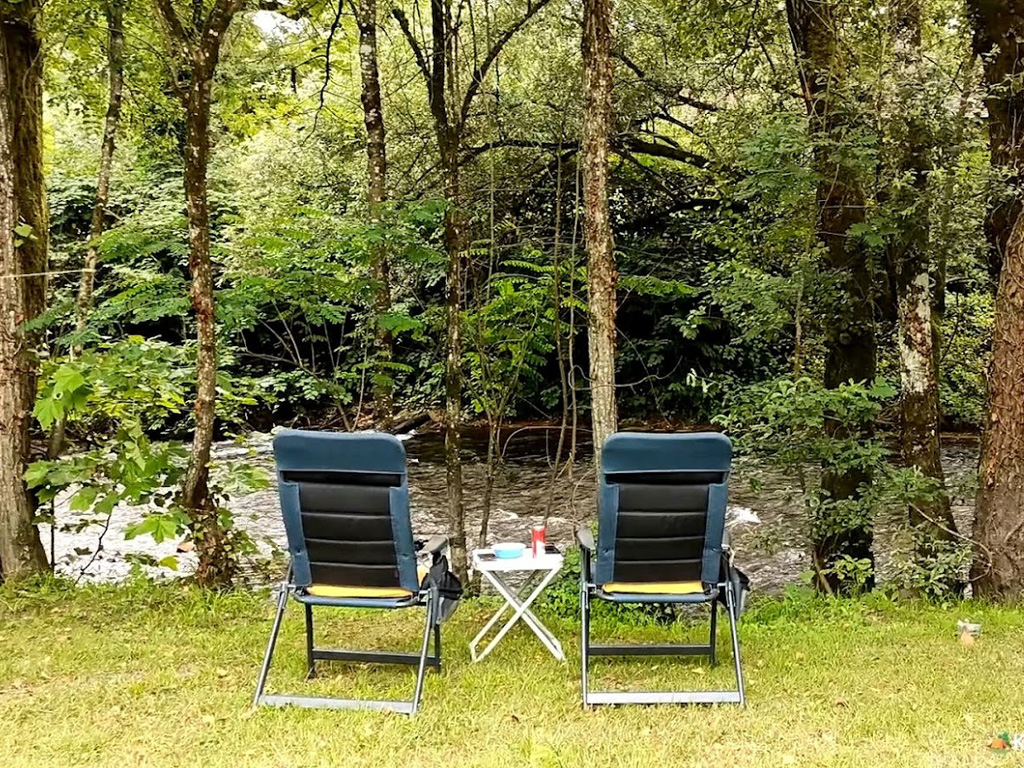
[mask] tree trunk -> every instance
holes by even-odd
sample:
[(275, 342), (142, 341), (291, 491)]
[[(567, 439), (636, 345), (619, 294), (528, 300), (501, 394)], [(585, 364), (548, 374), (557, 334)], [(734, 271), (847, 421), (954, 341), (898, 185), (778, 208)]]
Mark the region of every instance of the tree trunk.
[(1020, 174), (1024, 161), (1024, 89), (1020, 84), (1024, 68), (1024, 5), (1020, 2), (989, 2), (985, 0), (969, 0), (968, 8), (975, 26), (974, 48), (984, 63), (992, 164), (1008, 173), (1013, 194), (1011, 203), (998, 203), (990, 216), (988, 233), (993, 260), (1000, 266), (989, 373), (989, 408), (982, 445), (974, 538), (978, 545), (971, 573), (976, 595), (1016, 600), (1024, 591), (1024, 352), (1024, 217), (1020, 216), (1022, 195)]
[(444, 219), (444, 237), (448, 260), (446, 279), (445, 454), (448, 502), (448, 524), (453, 567), (462, 580), (467, 583), (467, 545), (461, 459), (462, 377), (462, 299), (465, 264), (464, 224), (460, 204), (461, 142), (472, 105), (489, 71), (510, 39), (550, 1), (536, 0), (528, 5), (525, 13), (496, 37), (483, 57), (477, 61), (460, 100), (457, 90), (457, 25), (452, 17), (450, 0), (430, 0), (431, 30), (430, 50), (426, 51), (413, 34), (409, 21), (401, 8), (393, 8), (392, 15), (398, 22), (424, 79), (433, 120), (447, 207)]
[(103, 132), (96, 201), (93, 210), (89, 234), (89, 241), (83, 266), (76, 307), (76, 332), (79, 338), (75, 343), (74, 353), (80, 354), (82, 346), (80, 337), (85, 328), (92, 306), (96, 266), (99, 259), (95, 240), (103, 233), (116, 140), (122, 106), (124, 55), (124, 0), (110, 0), (104, 5), (108, 29), (108, 42), (107, 51), (109, 88), (108, 103)]
[(446, 197), (448, 204), (444, 219), (444, 236), (448, 259), (446, 279), (446, 353), (444, 373), (445, 389), (445, 457), (449, 516), (450, 544), (454, 569), (465, 584), (468, 571), (468, 561), (461, 456), (462, 384), (462, 298), (463, 254), (461, 215), (458, 207), (460, 179), (457, 151), (457, 137), (451, 136), (442, 147)]
[(989, 145), (992, 166), (1008, 173), (1008, 181), (1013, 193), (994, 201), (987, 214), (985, 228), (989, 243), (990, 269), (994, 284), (998, 285), (1005, 252), (1024, 200), (1021, 173), (1024, 168), (1024, 149), (1021, 144), (1024, 133), (1024, 88), (1019, 87), (1019, 80), (1024, 74), (1024, 4), (1017, 0), (967, 0), (968, 12), (974, 24), (973, 50), (984, 64), (985, 103), (988, 114)]
[[(361, 98), (367, 135), (368, 200), (371, 222), (376, 226), (382, 226), (383, 205), (387, 198), (386, 172), (386, 144), (378, 66), (377, 27), (377, 0), (360, 0), (355, 10), (360, 39), (359, 49), (361, 81)], [(378, 319), (375, 332), (377, 364), (374, 379), (374, 420), (382, 430), (390, 429), (393, 419), (393, 386), (390, 365), (393, 354), (391, 332), (380, 325), (380, 318), (391, 310), (390, 265), (386, 246), (377, 246), (372, 254), (374, 283), (374, 308)]]
[(199, 560), (195, 576), (197, 583), (205, 587), (229, 584), (237, 567), (232, 546), (232, 537), (218, 512), (210, 487), (210, 460), (215, 421), (217, 370), (216, 326), (207, 177), (210, 149), (210, 118), (213, 83), (225, 35), (234, 16), (241, 8), (243, 0), (217, 0), (206, 15), (201, 2), (194, 2), (185, 26), (170, 0), (154, 0), (157, 12), (163, 24), (169, 52), (187, 78), (178, 91), (185, 113), (185, 137), (184, 184), (189, 225), (189, 266), (192, 279), (191, 296), (197, 331), (196, 373), (197, 389), (194, 411), (195, 428), (189, 462), (177, 499), (187, 513)]
[[(75, 340), (71, 350), (72, 357), (80, 356), (83, 348), (82, 336), (92, 309), (98, 254), (95, 240), (103, 233), (116, 138), (121, 110), (123, 87), (124, 34), (123, 29), (123, 0), (109, 0), (104, 6), (108, 29), (108, 104), (101, 143), (101, 152), (96, 199), (91, 220), (88, 243), (83, 265), (76, 304)], [(67, 423), (61, 417), (54, 424), (48, 441), (47, 458), (53, 460), (63, 452)]]
[(183, 100), (186, 112), (186, 138), (184, 180), (189, 226), (189, 266), (192, 279), (191, 298), (195, 316), (197, 339), (196, 372), (197, 389), (194, 410), (195, 429), (189, 462), (180, 493), (180, 502), (191, 517), (199, 562), (196, 573), (197, 582), (207, 587), (230, 582), (236, 566), (229, 550), (227, 532), (220, 523), (215, 504), (209, 488), (209, 468), (215, 421), (217, 363), (216, 329), (207, 180), (210, 144), (209, 127), (212, 85), (212, 71), (208, 77), (197, 67)]
[(209, 125), (211, 81), (196, 79), (190, 86), (186, 103), (186, 154), (184, 178), (189, 225), (189, 266), (192, 279), (191, 298), (195, 317), (197, 338), (196, 375), (197, 389), (194, 410), (195, 429), (189, 463), (181, 490), (180, 501), (191, 517), (199, 562), (196, 574), (197, 581), (206, 587), (230, 582), (234, 569), (231, 554), (227, 550), (226, 533), (220, 524), (209, 486), (209, 467), (215, 420), (217, 361), (216, 334), (207, 188), (207, 171), (209, 152)]
[[(826, 245), (825, 265), (835, 279), (839, 297), (825, 322), (826, 352), (824, 379), (826, 388), (836, 388), (852, 380), (856, 382), (873, 381), (876, 374), (876, 346), (870, 258), (863, 245), (848, 235), (850, 228), (865, 221), (865, 197), (854, 169), (841, 162), (831, 145), (850, 129), (849, 117), (843, 108), (842, 79), (847, 67), (841, 56), (833, 0), (787, 0), (787, 15), (798, 64), (801, 88), (808, 109), (810, 133), (815, 145), (814, 160), (819, 180), (817, 192), (817, 236)], [(843, 555), (873, 562), (871, 526), (857, 526), (815, 535), (812, 544), (815, 562), (826, 568)], [(835, 470), (824, 466), (822, 489), (833, 500), (855, 499), (861, 495), (860, 487), (871, 480), (866, 472), (855, 470)], [(825, 425), (828, 436), (845, 439), (870, 436), (868, 427), (846, 425), (833, 418)], [(830, 589), (842, 588), (833, 574), (827, 577)], [(874, 579), (864, 586), (871, 589)]]
[[(924, 537), (922, 555), (927, 553), (927, 538), (948, 540), (954, 537), (955, 526), (945, 488), (941, 462), (940, 421), (931, 282), (929, 230), (928, 175), (932, 169), (930, 159), (934, 143), (930, 133), (926, 102), (922, 100), (928, 81), (921, 48), (921, 0), (902, 0), (893, 6), (893, 74), (897, 81), (897, 94), (889, 123), (895, 157), (894, 176), (902, 181), (888, 200), (895, 211), (903, 211), (902, 228), (890, 248), (889, 258), (895, 275), (897, 314), (897, 342), (901, 383), (901, 450), (904, 463), (937, 482), (941, 493), (932, 501), (920, 501), (910, 509), (910, 523)], [(908, 177), (911, 185), (902, 183)]]
[(454, 78), (449, 70), (454, 68), (454, 36), (449, 4), (442, 0), (431, 0), (431, 55), (427, 74), (430, 107), (434, 123), (447, 206), (444, 218), (444, 238), (447, 257), (445, 319), (446, 333), (444, 377), (445, 395), (445, 458), (448, 505), (448, 522), (453, 568), (463, 583), (468, 583), (468, 559), (461, 457), (462, 385), (462, 283), (464, 268), (463, 232), (460, 205), (460, 160), (461, 124), (450, 113), (450, 105), (454, 103)]
[(23, 476), (30, 458), (30, 420), (36, 392), (38, 363), (33, 338), (23, 327), (44, 309), (45, 300), (48, 238), (48, 225), (43, 176), (42, 129), (43, 96), (42, 91), (43, 59), (38, 25), (41, 8), (40, 0), (23, 0), (17, 3), (0, 3), (0, 578), (12, 579), (46, 571), (47, 562), (33, 519), (36, 508), (35, 496), (25, 487)]
[(584, 68), (584, 114), (583, 118), (582, 167), (584, 194), (584, 236), (588, 259), (588, 300), (589, 312), (588, 335), (592, 420), (595, 461), (599, 463), (603, 443), (617, 428), (615, 384), (616, 311), (616, 271), (608, 202), (608, 156), (613, 117), (612, 95), (614, 71), (611, 53), (614, 42), (614, 0), (585, 0), (582, 48)]
[(981, 549), (977, 554), (972, 572), (977, 596), (1017, 599), (1024, 591), (1024, 352), (1024, 216), (1019, 216), (1006, 246), (996, 302), (989, 380), (989, 411), (982, 448), (979, 487), (974, 537)]

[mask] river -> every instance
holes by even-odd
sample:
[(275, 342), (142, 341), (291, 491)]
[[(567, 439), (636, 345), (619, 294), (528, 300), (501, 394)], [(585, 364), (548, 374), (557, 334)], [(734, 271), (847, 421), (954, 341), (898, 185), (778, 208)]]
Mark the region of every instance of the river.
[[(594, 515), (596, 479), (588, 445), (584, 445), (570, 472), (562, 469), (552, 483), (552, 462), (558, 434), (550, 429), (524, 428), (503, 435), (503, 457), (495, 480), (489, 541), (528, 541), (529, 528), (547, 516), (549, 540), (564, 547), (571, 544), (575, 527)], [(775, 592), (800, 581), (810, 567), (802, 497), (792, 478), (754, 459), (738, 459), (730, 484), (729, 524), (737, 561), (759, 591)], [(194, 553), (178, 551), (181, 541), (168, 541), (158, 544), (147, 537), (125, 540), (124, 531), (144, 510), (119, 506), (109, 520), (73, 531), (76, 514), (69, 512), (67, 495), (56, 504), (58, 527), (54, 540), (58, 573), (86, 581), (118, 581), (131, 574), (133, 560), (175, 558), (177, 568), (134, 566), (155, 577), (168, 577), (189, 572), (194, 566)], [(430, 430), (405, 440), (409, 463), (409, 482), (415, 534), (422, 537), (445, 532), (446, 495), (442, 435)], [(259, 552), (245, 558), (244, 575), (251, 584), (269, 579), (268, 557), (286, 549), (274, 483), (269, 488), (233, 497), (228, 504), (238, 525), (256, 544)], [(973, 516), (973, 484), (978, 458), (977, 438), (947, 435), (943, 442), (943, 460), (959, 530), (968, 530)], [(464, 440), (464, 483), (469, 532), (478, 530), (485, 478), (486, 432), (469, 431)], [(269, 437), (260, 434), (243, 445), (217, 444), (214, 454), (217, 462), (246, 461), (260, 465), (273, 477)], [(886, 577), (899, 526), (883, 520), (877, 525), (876, 550), (882, 580)], [(41, 526), (44, 544), (49, 549), (49, 527)]]

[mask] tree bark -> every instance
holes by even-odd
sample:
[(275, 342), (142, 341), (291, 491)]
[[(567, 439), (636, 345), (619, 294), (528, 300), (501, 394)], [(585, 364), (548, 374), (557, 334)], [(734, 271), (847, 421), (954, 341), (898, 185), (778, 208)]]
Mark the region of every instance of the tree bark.
[[(361, 84), (361, 95), (367, 139), (368, 200), (371, 222), (376, 226), (382, 226), (383, 206), (387, 198), (386, 136), (383, 115), (378, 65), (377, 22), (377, 0), (360, 0), (354, 8), (360, 39), (359, 49)], [(391, 310), (390, 263), (386, 246), (380, 245), (373, 250), (372, 265), (374, 280), (374, 308), (378, 319), (375, 331), (377, 363), (374, 379), (374, 420), (382, 430), (390, 429), (394, 415), (392, 372), (390, 366), (393, 355), (392, 334), (380, 324), (380, 318)]]
[(1024, 351), (1024, 216), (1019, 216), (1006, 246), (996, 300), (991, 360), (989, 372), (989, 410), (982, 447), (974, 540), (980, 545), (972, 570), (976, 595), (996, 598), (1015, 599), (1024, 594)]
[(1021, 174), (1024, 164), (1022, 141), (1024, 134), (1024, 90), (1016, 84), (1024, 74), (1024, 4), (1019, 0), (968, 0), (967, 7), (974, 26), (973, 50), (984, 64), (985, 103), (988, 115), (989, 145), (992, 165), (1006, 173), (1012, 194), (993, 202), (986, 217), (985, 228), (989, 243), (990, 271), (994, 283), (998, 283), (1006, 249), (1024, 200)]
[(945, 489), (941, 459), (940, 420), (934, 326), (929, 231), (928, 176), (932, 169), (930, 153), (935, 149), (923, 95), (929, 81), (921, 50), (921, 0), (901, 0), (893, 5), (893, 47), (896, 94), (888, 127), (892, 144), (894, 177), (899, 180), (888, 202), (902, 217), (902, 229), (890, 247), (889, 260), (895, 275), (897, 314), (897, 341), (901, 387), (901, 450), (904, 463), (937, 482), (940, 492), (933, 501), (920, 501), (911, 507), (909, 521), (922, 537), (922, 554), (927, 554), (927, 538), (945, 540), (954, 538), (955, 525)]
[(96, 197), (90, 227), (88, 244), (76, 304), (76, 334), (79, 338), (75, 343), (74, 353), (80, 354), (82, 346), (80, 338), (86, 326), (92, 306), (98, 255), (96, 241), (104, 230), (106, 212), (116, 139), (121, 113), (124, 76), (124, 0), (108, 0), (104, 7), (108, 28), (107, 58), (108, 62), (108, 104), (105, 118)]
[(180, 502), (193, 520), (196, 548), (199, 559), (196, 575), (198, 583), (209, 586), (231, 582), (234, 569), (233, 559), (227, 549), (227, 533), (220, 524), (209, 486), (209, 468), (215, 423), (217, 356), (215, 307), (211, 253), (207, 175), (210, 145), (209, 126), (212, 86), (212, 78), (199, 77), (197, 72), (184, 100), (186, 112), (186, 138), (184, 180), (189, 226), (189, 265), (192, 281), (190, 294), (195, 315), (197, 339), (196, 372), (197, 389), (194, 410), (195, 429), (189, 463), (180, 493)]
[(30, 420), (36, 392), (38, 363), (33, 335), (25, 332), (24, 324), (43, 312), (45, 301), (48, 242), (48, 222), (43, 175), (42, 129), (43, 94), (42, 89), (43, 60), (39, 30), (40, 0), (23, 0), (19, 3), (0, 3), (0, 577), (7, 580), (44, 572), (48, 564), (33, 520), (37, 500), (24, 484), (23, 476), (30, 458)]
[[(830, 146), (849, 129), (850, 115), (844, 108), (842, 88), (848, 64), (840, 53), (838, 24), (833, 0), (787, 0), (787, 16), (798, 65), (801, 88), (808, 111), (810, 135), (814, 141), (814, 161), (819, 180), (817, 191), (817, 237), (826, 245), (825, 265), (837, 283), (838, 298), (825, 321), (826, 350), (824, 384), (832, 390), (848, 382), (872, 382), (876, 374), (876, 346), (870, 258), (862, 243), (848, 235), (851, 227), (865, 220), (865, 195), (856, 174)], [(813, 536), (812, 548), (815, 561), (828, 569), (841, 555), (873, 562), (871, 526), (860, 525)], [(870, 477), (865, 471), (825, 468), (822, 477), (822, 490), (834, 501), (857, 499)], [(847, 425), (833, 418), (826, 425), (826, 434), (837, 439), (869, 437), (870, 429), (860, 425)], [(834, 575), (824, 576), (830, 590), (843, 589)], [(873, 577), (865, 586), (873, 587)]]
[(968, 9), (975, 27), (974, 50), (983, 59), (987, 96), (989, 137), (992, 165), (1007, 172), (1012, 193), (1010, 203), (997, 203), (990, 215), (988, 232), (993, 260), (999, 267), (989, 378), (989, 406), (982, 446), (974, 538), (978, 546), (971, 572), (976, 595), (1014, 600), (1024, 593), (1024, 352), (1024, 217), (1020, 216), (1022, 197), (1020, 172), (1024, 164), (1024, 93), (1020, 82), (1024, 69), (1024, 4), (1019, 0), (969, 0)]
[(195, 579), (202, 586), (211, 587), (230, 584), (237, 566), (232, 550), (230, 533), (223, 525), (210, 489), (210, 461), (215, 422), (217, 365), (216, 325), (207, 177), (210, 148), (210, 118), (213, 82), (224, 36), (232, 19), (241, 7), (242, 0), (218, 0), (206, 18), (199, 12), (192, 13), (190, 29), (186, 31), (169, 0), (156, 0), (157, 9), (167, 29), (170, 51), (181, 69), (190, 72), (179, 93), (185, 113), (186, 132), (185, 141), (184, 184), (189, 225), (189, 266), (192, 279), (191, 294), (197, 333), (195, 428), (189, 462), (177, 500), (188, 514), (198, 557)]
[(448, 258), (445, 312), (446, 342), (444, 376), (445, 388), (445, 456), (451, 552), (455, 571), (465, 583), (468, 572), (468, 560), (461, 456), (462, 398), (462, 283), (464, 264), (462, 225), (459, 207), (460, 193), (460, 175), (457, 154), (458, 136), (451, 136), (441, 142), (442, 162), (448, 206), (444, 218), (444, 237)]
[(610, 139), (613, 129), (613, 102), (614, 62), (612, 55), (615, 34), (614, 0), (585, 0), (582, 48), (584, 73), (584, 106), (582, 148), (582, 169), (584, 200), (584, 237), (588, 260), (588, 303), (589, 309), (588, 338), (592, 420), (595, 460), (599, 463), (603, 443), (617, 428), (615, 384), (616, 311), (616, 288), (617, 276), (608, 201), (608, 160)]
[(428, 94), (440, 159), (440, 164), (447, 206), (444, 217), (444, 239), (447, 256), (445, 318), (446, 334), (444, 376), (445, 400), (445, 455), (449, 534), (453, 568), (463, 582), (468, 584), (468, 557), (461, 457), (462, 395), (462, 284), (464, 268), (464, 251), (461, 210), (461, 186), (459, 154), (462, 126), (451, 114), (451, 105), (454, 101), (454, 79), (450, 71), (454, 66), (454, 44), (450, 6), (443, 0), (431, 0), (431, 52), (429, 62), (424, 64), (424, 72), (428, 79)]

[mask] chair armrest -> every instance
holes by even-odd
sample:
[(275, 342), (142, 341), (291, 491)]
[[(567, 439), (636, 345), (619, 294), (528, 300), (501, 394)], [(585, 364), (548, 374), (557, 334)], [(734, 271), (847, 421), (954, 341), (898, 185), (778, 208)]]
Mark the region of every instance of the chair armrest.
[(581, 527), (576, 530), (576, 539), (580, 546), (581, 550), (581, 566), (580, 570), (581, 584), (581, 590), (585, 594), (589, 588), (591, 580), (591, 557), (592, 553), (596, 548), (592, 532), (589, 527)]
[(420, 551), (436, 555), (438, 554), (448, 546), (448, 537), (441, 535), (437, 535), (432, 537), (424, 543)]
[(575, 533), (576, 539), (580, 546), (588, 552), (593, 552), (596, 548), (592, 532), (589, 527), (582, 527), (577, 529)]

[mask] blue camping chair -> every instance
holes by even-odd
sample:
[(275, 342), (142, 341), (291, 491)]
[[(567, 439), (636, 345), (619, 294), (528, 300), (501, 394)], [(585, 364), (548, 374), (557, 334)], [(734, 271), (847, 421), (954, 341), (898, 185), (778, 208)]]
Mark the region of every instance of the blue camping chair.
[[(271, 634), (258, 682), (253, 705), (389, 710), (411, 715), (417, 712), (427, 666), (441, 669), (441, 619), (447, 599), (441, 594), (442, 576), (447, 573), (447, 562), (442, 553), (448, 542), (443, 536), (432, 539), (419, 549), (431, 555), (434, 565), (427, 574), (417, 569), (417, 548), (411, 530), (405, 449), (394, 436), (376, 433), (344, 434), (287, 430), (277, 434), (274, 443), (280, 500), (291, 560), (288, 578), (281, 588)], [(308, 676), (315, 676), (317, 660), (416, 665), (417, 675), (412, 700), (382, 701), (265, 694), (264, 690), (288, 596), (304, 606)], [(419, 653), (392, 653), (316, 648), (314, 643), (313, 606), (388, 609), (425, 607), (425, 623)], [(434, 638), (433, 654), (428, 653), (431, 634)]]
[[(607, 439), (602, 452), (598, 504), (598, 532), (596, 546), (589, 528), (576, 532), (583, 554), (581, 576), (582, 644), (582, 691), (584, 707), (600, 704), (713, 703), (745, 703), (745, 697), (736, 624), (740, 609), (743, 576), (733, 568), (725, 530), (728, 474), (731, 468), (731, 444), (728, 438), (718, 433), (667, 434), (616, 433)], [(654, 656), (705, 655), (715, 664), (718, 603), (723, 603), (729, 619), (737, 688), (723, 691), (652, 691), (646, 692), (590, 691), (588, 684), (589, 663), (592, 656)], [(590, 635), (591, 602), (594, 598), (619, 603), (710, 604), (710, 639), (706, 645), (592, 645)]]

